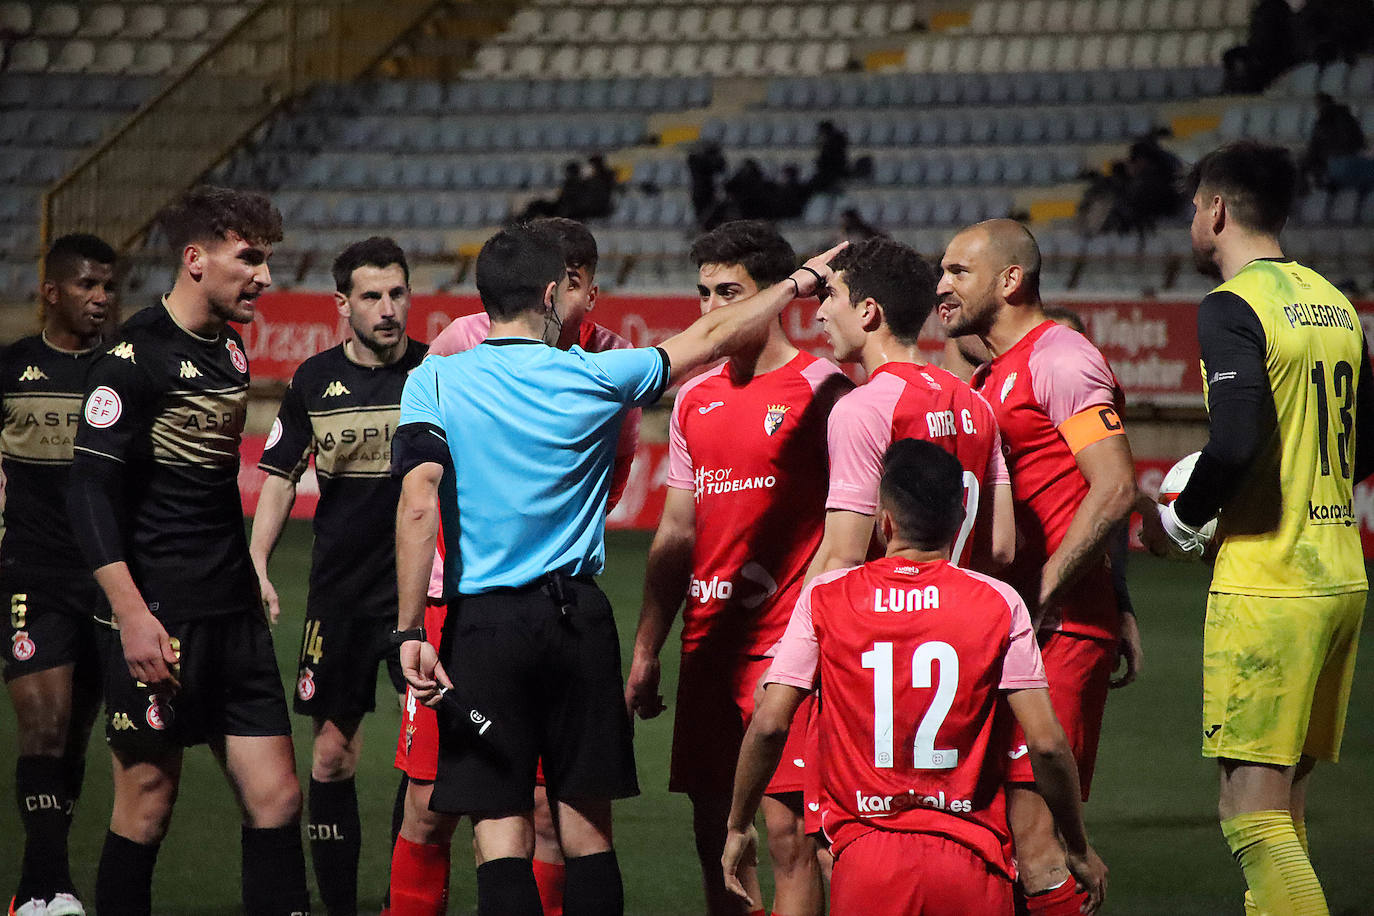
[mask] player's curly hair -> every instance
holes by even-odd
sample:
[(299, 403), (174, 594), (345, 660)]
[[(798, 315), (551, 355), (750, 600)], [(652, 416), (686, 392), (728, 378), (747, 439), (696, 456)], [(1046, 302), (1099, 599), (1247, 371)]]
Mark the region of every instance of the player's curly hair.
[(558, 238), (563, 254), (566, 267), (572, 269), (585, 268), (589, 277), (594, 276), (598, 261), (598, 250), (596, 241), (590, 230), (583, 223), (564, 217), (542, 217), (530, 221), (529, 225), (537, 229), (548, 231)]
[(1293, 208), (1298, 186), (1298, 173), (1290, 152), (1282, 147), (1262, 144), (1252, 141), (1237, 141), (1206, 154), (1192, 167), (1185, 181), (1184, 191), (1190, 199), (1201, 189), (1208, 195), (1218, 195), (1224, 200), (1230, 217), (1245, 228), (1275, 236), (1282, 230)]
[(402, 268), (407, 288), (410, 282), (410, 272), (404, 252), (394, 240), (388, 237), (374, 236), (351, 244), (338, 255), (332, 266), (332, 274), (337, 291), (347, 297), (351, 293), (353, 286), (353, 274), (356, 269), (363, 266), (382, 268), (398, 265)]
[(843, 273), (843, 280), (849, 289), (851, 302), (860, 302), (870, 297), (882, 308), (884, 321), (897, 339), (905, 344), (914, 344), (937, 299), (936, 292), (939, 276), (935, 268), (910, 246), (886, 237), (876, 237), (855, 243), (838, 254), (829, 265), (835, 273)]
[(266, 196), (258, 193), (204, 185), (187, 190), (179, 199), (162, 210), (156, 220), (173, 251), (180, 252), (187, 244), (227, 238), (232, 234), (254, 245), (265, 245), (279, 242), (283, 236), (281, 214)]
[(62, 281), (75, 273), (81, 261), (87, 260), (104, 265), (113, 265), (116, 260), (116, 253), (112, 246), (96, 235), (85, 233), (71, 233), (60, 237), (54, 241), (45, 256), (43, 264), (43, 275), (45, 280)]
[(704, 264), (740, 265), (761, 289), (780, 282), (796, 269), (797, 259), (795, 251), (772, 223), (762, 220), (739, 220), (725, 223), (697, 238), (691, 246), (690, 257), (699, 268)]
[(879, 493), (880, 505), (891, 513), (898, 535), (921, 550), (940, 550), (951, 546), (965, 516), (963, 501), (963, 469), (957, 458), (929, 441), (906, 438), (892, 443), (885, 453)]

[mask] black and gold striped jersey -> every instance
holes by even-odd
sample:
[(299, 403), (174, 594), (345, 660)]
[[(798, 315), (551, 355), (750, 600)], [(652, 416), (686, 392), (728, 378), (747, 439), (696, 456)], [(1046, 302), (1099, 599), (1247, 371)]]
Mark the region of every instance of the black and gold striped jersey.
[(94, 568), (125, 559), (150, 611), (165, 621), (260, 609), (257, 581), (248, 553), (238, 484), (239, 448), (247, 410), (249, 367), (240, 336), (230, 327), (214, 338), (204, 338), (181, 327), (163, 305), (134, 314), (91, 367), (74, 449), (74, 499), (90, 489), (92, 480), (107, 481), (104, 493), (116, 515), (115, 530), (106, 528), (95, 512), (73, 512), (73, 529)]
[(394, 545), (395, 515), (401, 484), (390, 476), (391, 440), (398, 424), (401, 396), (407, 376), (426, 356), (427, 346), (412, 339), (398, 362), (382, 367), (361, 366), (349, 359), (342, 344), (308, 359), (296, 370), (268, 439), (260, 467), (268, 473), (298, 481), (313, 455), (320, 494), (314, 520), (315, 537), (306, 614), (310, 617), (395, 616), (397, 602)]
[(66, 351), (47, 343), (41, 334), (20, 339), (0, 351), (0, 392), (3, 398), (3, 427), (0, 431), (0, 447), (5, 478), (5, 534), (0, 546), (0, 580), (16, 587), (37, 583), (59, 583), (75, 576), (89, 581), (89, 570), (72, 536), (65, 499), (73, 456), (73, 449), (88, 372), (100, 350)]

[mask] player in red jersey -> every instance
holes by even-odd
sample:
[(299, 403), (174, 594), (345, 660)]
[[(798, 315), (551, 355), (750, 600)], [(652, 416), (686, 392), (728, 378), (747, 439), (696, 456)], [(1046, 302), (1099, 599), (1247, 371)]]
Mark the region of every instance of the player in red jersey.
[[(1010, 472), (1018, 535), (1016, 557), (1006, 576), (1030, 606), (1042, 649), (1053, 702), (1075, 754), (1085, 800), (1089, 791), (1109, 681), (1117, 656), (1122, 626), (1105, 552), (1112, 530), (1127, 517), (1136, 493), (1131, 453), (1120, 417), (1121, 389), (1100, 353), (1081, 335), (1046, 318), (1039, 297), (1040, 254), (1032, 234), (1013, 220), (991, 220), (960, 231), (947, 246), (939, 290), (941, 319), (950, 335), (977, 334), (995, 357), (975, 373), (974, 386), (988, 399), (997, 417)], [(1071, 913), (1079, 908), (1049, 810), (1034, 789), (1029, 761), (1019, 739), (1014, 744), (1008, 807), (1021, 883), (1030, 913)]]
[[(428, 810), (438, 762), (438, 729), (435, 710), (416, 701), (413, 690), (407, 689), (395, 763), (408, 777), (404, 815), (393, 854), (390, 916), (427, 916), (442, 911), (450, 865), (450, 842), (459, 818)], [(598, 252), (594, 236), (583, 224), (564, 218), (543, 218), (532, 222), (556, 233), (564, 250), (567, 279), (560, 301), (563, 326), (557, 346), (565, 350), (575, 345), (590, 353), (631, 347), (631, 343), (585, 317), (595, 306), (598, 290), (595, 280)], [(533, 866), (546, 916), (557, 916), (562, 913), (563, 856), (541, 775), (535, 798), (535, 846)], [(486, 340), (490, 326), (489, 314), (482, 312), (455, 319), (430, 342), (429, 354), (443, 356), (468, 350)], [(637, 445), (641, 412), (637, 409), (627, 412), (617, 445), (608, 510), (616, 505), (626, 485)], [(447, 611), (442, 592), (442, 557), (437, 557), (423, 627), (437, 649)]]
[[(664, 709), (659, 690), (659, 655), (678, 609), (686, 600), (669, 790), (689, 794), (709, 914), (744, 912), (722, 883), (718, 867), (737, 750), (753, 708), (753, 689), (769, 663), (766, 655), (782, 634), (822, 532), (827, 471), (824, 429), (834, 399), (852, 386), (834, 365), (798, 350), (775, 322), (756, 348), (696, 377), (680, 389), (670, 423), (670, 461), (666, 505), (649, 554), (643, 605), (625, 697), (630, 711), (651, 719)], [(747, 221), (728, 223), (698, 238), (691, 252), (699, 267), (699, 289), (703, 313), (729, 305), (785, 278), (797, 262), (792, 249), (769, 223)], [(774, 913), (802, 916), (821, 912), (821, 890), (813, 840), (804, 834), (802, 815), (804, 729), (798, 729), (764, 806), (776, 887)], [(757, 876), (746, 876), (757, 900)]]
[(936, 271), (912, 248), (889, 238), (874, 238), (854, 245), (839, 254), (818, 314), (839, 362), (860, 362), (869, 381), (841, 399), (831, 413), (828, 429), (830, 480), (824, 536), (808, 575), (857, 565), (867, 559), (873, 537), (883, 453), (893, 441), (909, 437), (932, 441), (956, 456), (965, 469), (966, 517), (953, 553), (956, 563), (987, 571), (1007, 565), (1013, 556), (1015, 539), (1010, 482), (993, 411), (983, 398), (951, 373), (926, 363), (917, 345), (918, 336), (935, 303)]
[(1088, 913), (1101, 905), (1107, 870), (1085, 839), (1075, 761), (1053, 710), (1028, 610), (1014, 590), (996, 579), (956, 567), (949, 560), (963, 518), (962, 465), (935, 443), (903, 438), (884, 457), (879, 516), (887, 556), (858, 567), (825, 573), (806, 585), (788, 627), (740, 753), (723, 863), (724, 880), (737, 895), (749, 896), (737, 878), (758, 843), (752, 820), (797, 708), (818, 683), (826, 692), (816, 714), (821, 822), (837, 858), (831, 888), (834, 913), (873, 916), (1010, 916), (1014, 909), (1004, 789), (1013, 716), (1025, 732), (1039, 786), (1068, 847), (1067, 863), (1089, 897)]

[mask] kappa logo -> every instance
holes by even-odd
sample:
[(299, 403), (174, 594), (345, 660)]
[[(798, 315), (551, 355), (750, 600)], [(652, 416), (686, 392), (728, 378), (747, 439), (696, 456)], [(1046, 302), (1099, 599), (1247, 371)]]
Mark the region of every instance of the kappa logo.
[(322, 397), (333, 397), (351, 394), (350, 390), (340, 381), (335, 380), (326, 387), (323, 393)]
[(111, 718), (111, 726), (116, 731), (138, 730), (137, 726), (131, 719), (127, 713), (121, 712), (115, 712)]
[(775, 434), (782, 424), (786, 414), (791, 408), (787, 405), (773, 404), (768, 407), (764, 420), (764, 429), (766, 433), (770, 437)]
[(1018, 373), (1013, 371), (1007, 378), (1004, 383), (1000, 392), (999, 400), (1004, 403), (1011, 391), (1017, 378)]
[(49, 379), (37, 365), (28, 365), (19, 377), (18, 381), (23, 382), (43, 380)]
[(36, 646), (34, 642), (26, 631), (20, 630), (14, 634), (12, 641), (12, 656), (16, 661), (23, 662), (32, 658), (36, 652)]
[(112, 356), (123, 359), (127, 359), (131, 362), (136, 362), (134, 350), (131, 344), (127, 342), (122, 342), (109, 351)]
[(241, 350), (233, 340), (229, 340), (226, 344), (232, 364), (241, 373), (246, 373), (248, 370), (248, 363), (246, 357)]
[(706, 406), (697, 408), (701, 415), (706, 415), (718, 407), (724, 406), (725, 402), (723, 401), (714, 401)]
[(180, 377), (184, 379), (188, 379), (202, 376), (202, 374), (196, 366), (189, 360), (183, 360), (180, 364)]

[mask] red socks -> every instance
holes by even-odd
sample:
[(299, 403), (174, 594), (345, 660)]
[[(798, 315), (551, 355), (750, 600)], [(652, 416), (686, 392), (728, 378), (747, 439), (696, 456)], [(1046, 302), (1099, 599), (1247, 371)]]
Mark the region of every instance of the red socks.
[(394, 849), (391, 868), (390, 903), (389, 916), (443, 916), (447, 903), (450, 862), (450, 848), (448, 844), (441, 845), (415, 844), (398, 835)]
[(1072, 877), (1056, 888), (1044, 893), (1032, 896), (1028, 895), (1025, 899), (1027, 913), (1031, 916), (1079, 916), (1081, 906), (1087, 899), (1087, 894), (1076, 890), (1076, 882)]
[(564, 864), (545, 862), (534, 857), (532, 864), (534, 875), (538, 888), (541, 903), (545, 916), (562, 916), (566, 868)]

